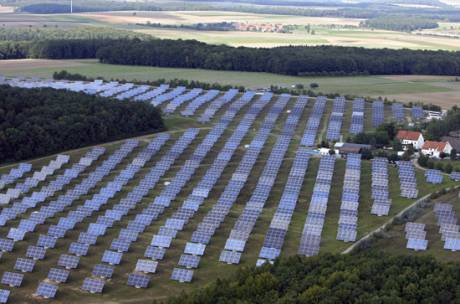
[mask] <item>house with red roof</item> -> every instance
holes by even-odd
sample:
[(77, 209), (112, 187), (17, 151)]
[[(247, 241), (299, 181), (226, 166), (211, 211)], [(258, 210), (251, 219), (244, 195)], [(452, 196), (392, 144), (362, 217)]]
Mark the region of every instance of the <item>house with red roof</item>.
[(400, 141), (402, 145), (408, 147), (406, 146), (412, 145), (415, 149), (420, 150), (424, 144), (425, 141), (421, 132), (414, 131), (400, 130), (399, 130), (396, 137)]
[(435, 141), (426, 141), (423, 146), (421, 152), (424, 155), (436, 158), (440, 158), (440, 153), (450, 154), (453, 148), (452, 147), (449, 142), (445, 141), (441, 142)]

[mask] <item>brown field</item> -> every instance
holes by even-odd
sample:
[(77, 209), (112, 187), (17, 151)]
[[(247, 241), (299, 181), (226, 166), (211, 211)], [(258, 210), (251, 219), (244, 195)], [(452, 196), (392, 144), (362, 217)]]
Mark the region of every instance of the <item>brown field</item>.
[(460, 91), (455, 91), (446, 92), (426, 93), (422, 93), (400, 94), (393, 94), (395, 95), (390, 94), (385, 97), (390, 99), (403, 100), (407, 102), (417, 102), (422, 100), (429, 101), (429, 102), (440, 106), (443, 108), (450, 108), (454, 106), (460, 106)]
[(0, 13), (10, 13), (14, 12), (14, 7), (12, 7), (0, 5)]

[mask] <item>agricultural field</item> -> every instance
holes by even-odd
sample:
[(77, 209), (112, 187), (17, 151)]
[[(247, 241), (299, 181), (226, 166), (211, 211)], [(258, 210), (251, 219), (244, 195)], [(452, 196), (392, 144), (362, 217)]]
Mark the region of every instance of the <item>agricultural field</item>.
[(243, 86), (249, 89), (269, 88), (271, 84), (283, 87), (290, 87), (297, 84), (302, 84), (307, 88), (313, 83), (318, 83), (319, 87), (316, 91), (324, 93), (335, 93), (359, 96), (385, 97), (391, 100), (395, 99), (402, 102), (420, 102), (437, 104), (445, 108), (449, 108), (454, 105), (458, 105), (458, 97), (460, 93), (460, 84), (455, 77), (433, 76), (374, 76), (342, 77), (301, 77), (287, 76), (264, 73), (221, 71), (193, 69), (165, 68), (134, 66), (128, 66), (101, 64), (93, 60), (40, 60), (29, 59), (25, 60), (16, 60), (0, 61), (0, 74), (7, 76), (17, 76), (51, 78), (53, 73), (66, 70), (72, 73), (78, 73), (92, 78), (102, 77), (106, 79), (124, 79), (128, 81), (151, 81), (159, 79), (179, 79), (196, 80), (209, 83), (216, 83)]
[[(153, 98), (152, 102), (163, 109), (169, 136), (139, 168), (114, 195), (104, 198), (104, 204), (94, 209), (57, 241), (56, 247), (47, 250), (45, 259), (37, 261), (33, 271), (25, 273), (21, 288), (11, 288), (10, 303), (41, 302), (41, 297), (34, 295), (38, 283), (46, 279), (50, 268), (57, 266), (60, 255), (66, 253), (71, 243), (79, 240), (79, 233), (96, 229), (89, 224), (107, 221), (110, 214), (117, 210), (123, 210), (123, 198), (143, 188), (138, 186), (147, 182), (147, 192), (104, 232), (80, 259), (78, 268), (70, 270), (69, 282), (60, 284), (55, 303), (93, 303), (97, 302), (142, 303), (156, 299), (160, 300), (204, 285), (214, 278), (228, 276), (238, 270), (237, 266), (219, 262), (219, 257), (235, 224), (252, 199), (257, 200), (252, 195), (262, 185), (269, 186), (267, 201), (260, 207), (260, 212), (242, 253), (240, 266), (254, 266), (273, 217), (279, 205), (288, 179), (298, 175), (290, 172), (293, 164), (308, 161), (281, 252), (281, 257), (297, 254), (307, 215), (313, 196), (315, 183), (325, 184), (324, 171), (318, 172), (323, 159), (335, 159), (334, 156), (321, 157), (316, 154), (299, 157), (301, 152), (325, 139), (329, 126), (328, 122), (333, 110), (333, 100), (272, 96), (268, 93), (246, 100), (240, 92), (218, 108), (208, 122), (199, 122), (210, 106), (219, 104), (210, 100), (197, 107), (191, 116), (183, 117), (185, 112), (197, 99), (176, 98), (193, 92), (170, 89), (161, 94), (177, 92), (174, 99)], [(107, 186), (120, 179), (120, 175), (129, 164), (139, 163), (139, 153), (152, 141), (160, 141), (166, 134), (160, 133), (136, 138), (138, 145), (123, 158), (88, 192), (74, 200), (26, 235), (25, 239), (15, 242), (14, 250), (3, 254), (0, 272), (13, 271), (16, 258), (25, 257), (28, 246), (35, 244), (41, 234), (49, 234), (51, 225), (58, 225), (60, 219), (85, 210), (82, 206), (93, 206), (95, 194), (108, 192)], [(379, 217), (370, 214), (373, 203), (371, 195), (372, 163), (363, 159), (359, 173), (359, 204), (356, 240), (378, 228), (413, 203), (415, 199), (401, 197), (398, 166), (388, 165), (389, 195), (392, 201), (389, 215)], [(140, 233), (138, 239), (132, 242), (128, 252), (124, 253), (120, 265), (113, 265), (113, 277), (106, 280), (102, 295), (80, 291), (84, 278), (92, 276), (92, 269), (101, 259), (121, 230), (140, 220), (139, 215), (156, 214)], [(146, 274), (151, 279), (148, 288), (142, 289), (127, 286), (128, 275), (134, 271), (138, 259), (142, 259), (153, 237), (160, 234), (160, 230), (171, 225), (167, 220), (184, 213), (199, 196), (203, 200), (181, 228), (174, 228), (177, 232), (154, 274)], [(190, 283), (181, 283), (170, 280), (173, 268), (178, 267), (179, 258), (201, 222), (210, 223), (210, 210), (216, 212), (216, 203), (223, 204), (224, 198), (231, 199), (231, 205), (213, 234)], [(353, 244), (336, 240), (346, 169), (346, 160), (338, 158), (332, 171), (319, 253), (341, 253)], [(124, 145), (123, 141), (102, 145), (107, 150), (69, 184), (34, 207), (26, 210), (0, 229), (1, 238), (9, 234), (9, 228), (18, 226), (20, 221), (28, 218), (80, 183)], [(180, 187), (163, 212), (155, 213), (160, 197), (178, 181), (184, 168), (194, 169), (190, 179)], [(427, 184), (423, 170), (414, 169), (419, 198), (438, 190), (458, 184), (447, 178), (439, 185)], [(38, 190), (74, 164), (93, 147), (60, 153), (70, 155), (70, 162), (28, 192), (24, 197)], [(350, 127), (353, 103), (344, 100), (343, 123), (338, 132), (346, 136)], [(217, 175), (208, 195), (199, 194), (203, 187), (202, 180), (213, 180), (210, 171)], [(36, 160), (30, 160), (34, 170), (38, 170), (56, 156), (50, 156)], [(369, 104), (364, 104), (362, 127), (372, 125)], [(279, 161), (279, 167), (274, 171), (266, 171), (274, 161)], [(393, 119), (387, 106), (384, 111), (387, 122)], [(0, 173), (6, 174), (15, 164), (0, 168)], [(313, 136), (312, 144), (305, 138), (307, 128)], [(158, 181), (150, 181), (152, 172), (158, 172)], [(193, 153), (198, 149), (208, 149), (205, 155)], [(211, 144), (201, 145), (205, 138), (212, 139)], [(228, 184), (239, 185), (233, 193)], [(195, 168), (190, 165), (190, 160), (199, 161)], [(107, 89), (103, 93), (115, 92), (116, 87)], [(33, 174), (28, 173), (11, 187)], [(113, 94), (124, 94), (132, 89), (127, 89)], [(225, 125), (223, 131), (219, 131), (218, 123)], [(159, 167), (160, 160), (168, 165)], [(225, 146), (225, 158), (221, 152)]]

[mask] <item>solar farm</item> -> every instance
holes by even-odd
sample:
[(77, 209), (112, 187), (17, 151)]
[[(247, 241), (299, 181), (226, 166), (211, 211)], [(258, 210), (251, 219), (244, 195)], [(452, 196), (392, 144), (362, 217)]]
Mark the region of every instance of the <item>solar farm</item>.
[[(388, 105), (379, 100), (366, 103), (363, 98), (349, 101), (342, 97), (335, 98), (281, 95), (231, 89), (224, 92), (194, 88), (140, 85), (114, 82), (77, 82), (14, 78), (3, 80), (11, 86), (26, 88), (51, 88), (80, 92), (125, 100), (146, 101), (162, 109), (166, 117), (182, 117), (194, 122), (192, 127), (65, 152), (40, 159), (0, 168), (0, 281), (0, 303), (40, 302), (49, 299), (64, 303), (78, 303), (96, 301), (139, 302), (165, 298), (235, 272), (239, 265), (253, 266), (273, 262), (277, 257), (290, 255), (315, 256), (322, 253), (340, 253), (367, 234), (378, 228), (419, 198), (438, 190), (459, 184), (460, 173), (454, 172), (449, 176), (437, 170), (421, 171), (410, 160), (390, 164), (386, 158), (362, 160), (360, 154), (348, 154), (345, 159), (335, 155), (321, 155), (316, 148), (321, 141), (332, 141), (376, 127), (387, 121), (406, 121), (420, 119), (420, 108), (407, 109), (398, 103)], [(436, 203), (434, 210), (445, 250), (457, 255), (460, 249), (459, 214), (450, 203)], [(424, 251), (431, 246), (423, 223), (406, 223), (404, 251)]]

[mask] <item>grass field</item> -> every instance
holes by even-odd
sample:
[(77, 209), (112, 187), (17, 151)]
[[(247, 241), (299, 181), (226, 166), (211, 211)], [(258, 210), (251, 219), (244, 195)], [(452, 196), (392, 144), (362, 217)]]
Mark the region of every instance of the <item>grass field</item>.
[(419, 76), (370, 76), (348, 77), (300, 77), (261, 73), (171, 68), (165, 68), (113, 65), (101, 64), (93, 60), (9, 60), (0, 62), (0, 74), (8, 76), (43, 77), (48, 78), (52, 77), (53, 72), (60, 71), (64, 69), (73, 73), (77, 73), (91, 77), (103, 77), (107, 79), (124, 79), (130, 81), (137, 80), (141, 81), (156, 80), (161, 78), (168, 79), (181, 79), (196, 80), (211, 83), (217, 82), (222, 84), (241, 85), (250, 89), (267, 88), (273, 85), (284, 87), (290, 87), (296, 84), (302, 84), (308, 88), (311, 83), (319, 83), (319, 88), (315, 91), (325, 93), (336, 93), (360, 96), (385, 97), (403, 102), (414, 101), (437, 104), (446, 108), (457, 105), (460, 92), (460, 82), (455, 81), (455, 77)]
[[(288, 115), (286, 111), (281, 114), (250, 175), (233, 208), (208, 245), (192, 284), (180, 284), (169, 280), (172, 268), (176, 265), (186, 243), (197, 226), (219, 197), (245, 153), (244, 145), (249, 144), (260, 127), (263, 119), (272, 103), (266, 106), (238, 148), (210, 195), (193, 218), (178, 235), (167, 252), (164, 261), (160, 261), (157, 274), (151, 275), (152, 280), (149, 288), (140, 290), (126, 286), (127, 274), (132, 272), (137, 259), (142, 257), (151, 238), (172, 214), (183, 202), (204, 174), (249, 107), (243, 108), (204, 160), (189, 183), (185, 186), (169, 208), (141, 234), (139, 240), (132, 245), (130, 251), (124, 254), (122, 263), (116, 267), (113, 278), (107, 281), (103, 295), (92, 295), (79, 290), (83, 278), (91, 275), (91, 269), (100, 259), (104, 250), (110, 246), (111, 240), (117, 236), (119, 231), (162, 191), (165, 182), (172, 179), (207, 133), (210, 125), (199, 125), (192, 119), (183, 119), (178, 115), (169, 116), (166, 122), (173, 137), (161, 150), (108, 204), (81, 223), (63, 239), (59, 240), (56, 249), (49, 249), (45, 260), (37, 262), (35, 272), (26, 274), (23, 287), (14, 290), (10, 299), (12, 303), (27, 303), (39, 301), (33, 294), (38, 282), (45, 279), (49, 268), (55, 266), (58, 258), (78, 236), (78, 232), (83, 231), (107, 209), (112, 207), (133, 188), (181, 134), (186, 127), (197, 126), (203, 128), (200, 134), (176, 161), (171, 168), (155, 187), (134, 209), (103, 236), (98, 239), (98, 243), (90, 249), (88, 256), (81, 258), (79, 269), (71, 272), (69, 283), (60, 285), (56, 303), (142, 303), (178, 294), (182, 291), (190, 291), (197, 287), (202, 286), (217, 277), (224, 277), (236, 272), (238, 267), (219, 263), (218, 258), (233, 225), (249, 199), (260, 176), (276, 139)], [(293, 159), (314, 103), (310, 102), (304, 111), (275, 181), (275, 185), (251, 236), (241, 260), (243, 266), (253, 266), (255, 262), (269, 224), (279, 202)], [(339, 253), (351, 245), (334, 240), (336, 235), (345, 166), (345, 160), (337, 160), (323, 234), (321, 253)], [(283, 250), (283, 256), (296, 254), (301, 234), (318, 169), (319, 159), (312, 157), (287, 236)], [(359, 210), (358, 233), (359, 237), (376, 228), (391, 218), (370, 216), (371, 201), (370, 196), (370, 162), (364, 160), (361, 179), (361, 204)], [(0, 272), (12, 270), (16, 257), (24, 255), (28, 244), (33, 244), (40, 233), (46, 233), (48, 225), (57, 223), (58, 218), (53, 218), (44, 225), (40, 225), (37, 232), (28, 234), (27, 239), (16, 244), (14, 252), (3, 254)], [(80, 205), (116, 176), (136, 155), (147, 143), (150, 136), (140, 137), (141, 145), (88, 195), (81, 198), (58, 216), (63, 216)], [(394, 215), (413, 201), (399, 198), (399, 183), (396, 167), (390, 167), (390, 185), (393, 202), (390, 216)], [(452, 181), (447, 181), (441, 186), (426, 185), (422, 171), (417, 171), (418, 184), (420, 196), (446, 186), (453, 185)], [(318, 130), (326, 130), (331, 107), (329, 102)], [(68, 152), (75, 162), (88, 148)], [(18, 220), (8, 223), (8, 227), (0, 227), (0, 235), (4, 236), (10, 227), (16, 227)], [(51, 158), (47, 157), (32, 162), (36, 169)], [(121, 143), (117, 142), (104, 145), (112, 152)], [(289, 110), (294, 104), (295, 100), (291, 99), (287, 107)], [(351, 115), (348, 103), (346, 116)], [(100, 159), (88, 172), (104, 159)], [(36, 209), (26, 211), (27, 216)], [(7, 170), (0, 168), (1, 174)], [(217, 113), (222, 114), (225, 108)]]

